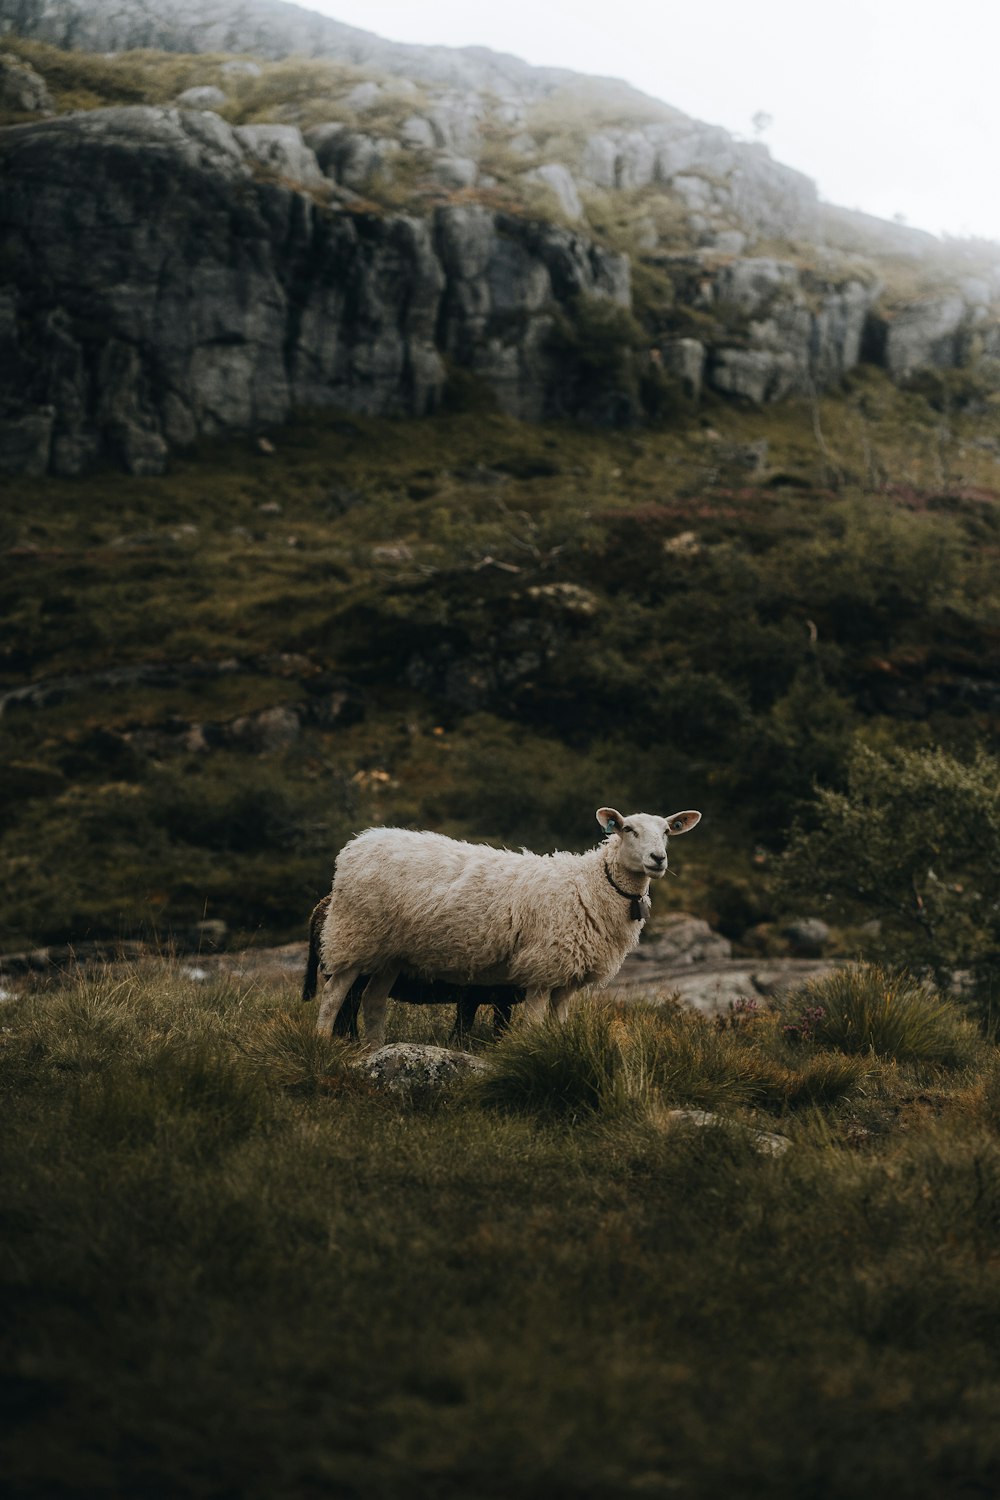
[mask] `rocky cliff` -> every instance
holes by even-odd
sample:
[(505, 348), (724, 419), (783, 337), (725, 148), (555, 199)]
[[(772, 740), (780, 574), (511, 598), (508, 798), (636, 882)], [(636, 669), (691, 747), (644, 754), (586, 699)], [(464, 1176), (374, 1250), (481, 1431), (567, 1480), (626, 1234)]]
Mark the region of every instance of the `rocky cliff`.
[[(134, 0), (0, 0), (0, 27), (74, 48), (253, 49), (261, 60), (212, 58), (170, 102), (77, 110), (61, 64), (43, 78), (11, 51), (0, 74), (0, 106), (15, 123), (1, 130), (0, 469), (75, 474), (103, 456), (142, 474), (161, 472), (170, 449), (216, 431), (259, 429), (305, 407), (419, 415), (434, 409), (464, 371), (476, 377), (505, 411), (530, 420), (558, 414), (627, 422), (706, 389), (755, 404), (830, 389), (864, 357), (903, 382), (927, 369), (965, 367), (1000, 385), (1000, 268), (990, 262), (940, 269), (930, 237), (819, 206), (814, 185), (754, 146), (608, 81), (583, 80), (474, 49), (402, 47), (273, 0), (150, 8)], [(112, 98), (159, 98), (166, 91), (147, 56), (145, 76), (129, 59), (94, 59), (88, 67)], [(891, 258), (926, 264), (905, 299), (885, 294)], [(337, 62), (302, 81), (287, 64), (265, 63), (293, 51)]]

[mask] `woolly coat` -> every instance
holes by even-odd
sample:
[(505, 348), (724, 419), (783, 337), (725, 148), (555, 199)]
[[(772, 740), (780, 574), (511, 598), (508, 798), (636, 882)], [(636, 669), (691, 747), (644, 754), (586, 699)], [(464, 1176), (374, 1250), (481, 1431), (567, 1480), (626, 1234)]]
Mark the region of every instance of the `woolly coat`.
[(644, 894), (649, 881), (616, 865), (619, 836), (582, 855), (517, 853), (455, 840), (433, 833), (384, 828), (367, 830), (347, 844), (339, 855), (321, 944), (325, 971), (356, 966), (366, 973), (395, 967), (458, 983), (506, 983), (532, 990), (576, 989), (610, 980), (639, 939), (644, 922), (631, 918), (630, 901), (610, 885), (606, 867), (624, 892)]

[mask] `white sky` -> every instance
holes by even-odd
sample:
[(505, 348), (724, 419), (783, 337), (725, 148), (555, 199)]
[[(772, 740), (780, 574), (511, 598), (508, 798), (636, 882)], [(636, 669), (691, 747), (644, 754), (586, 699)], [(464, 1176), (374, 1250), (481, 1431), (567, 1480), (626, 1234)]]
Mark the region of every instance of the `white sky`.
[(503, 0), (493, 6), (447, 0), (299, 0), (308, 7), (393, 40), (458, 46), (478, 43), (532, 62), (621, 78), (692, 115), (752, 139), (754, 113), (765, 110), (774, 121), (763, 137), (776, 158), (811, 175), (828, 201), (891, 218), (897, 212), (918, 227), (954, 235), (974, 234), (1000, 240), (1000, 0), (834, 0), (822, 6), (808, 0), (618, 0)]

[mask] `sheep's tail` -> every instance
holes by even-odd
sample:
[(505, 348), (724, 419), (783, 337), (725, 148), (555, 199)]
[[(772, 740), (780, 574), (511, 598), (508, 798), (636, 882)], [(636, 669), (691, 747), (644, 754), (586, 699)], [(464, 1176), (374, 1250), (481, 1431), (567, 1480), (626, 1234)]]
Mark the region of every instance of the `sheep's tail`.
[(303, 1001), (313, 1000), (317, 992), (320, 961), (320, 942), (322, 931), (330, 904), (331, 894), (327, 893), (314, 908), (311, 914), (309, 924), (309, 944), (307, 962), (303, 985), (302, 996)]

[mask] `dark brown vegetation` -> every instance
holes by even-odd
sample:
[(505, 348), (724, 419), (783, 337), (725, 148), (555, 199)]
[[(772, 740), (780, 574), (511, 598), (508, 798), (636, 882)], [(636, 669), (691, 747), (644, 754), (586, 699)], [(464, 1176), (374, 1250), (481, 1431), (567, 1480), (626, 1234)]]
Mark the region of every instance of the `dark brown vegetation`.
[[(714, 403), (641, 435), (524, 426), (484, 411), (418, 423), (323, 417), (273, 435), (276, 453), (260, 453), (254, 440), (203, 446), (158, 480), (105, 474), (78, 481), (7, 481), (0, 532), (4, 556), (0, 817), (4, 948), (187, 931), (203, 917), (227, 921), (234, 939), (299, 937), (345, 837), (371, 821), (397, 822), (539, 848), (588, 844), (596, 805), (699, 805), (707, 814), (697, 850), (684, 851), (683, 879), (657, 895), (720, 922), (730, 936), (822, 895), (815, 863), (779, 898), (770, 879), (797, 813), (812, 827), (813, 784), (844, 792), (857, 740), (883, 755), (935, 744), (964, 765), (994, 745), (1000, 702), (1000, 626), (994, 581), (1000, 526), (994, 492), (996, 406), (954, 412), (945, 442), (938, 411), (869, 372), (820, 408), (826, 451), (818, 448), (809, 404), (752, 414)], [(759, 475), (740, 466), (763, 435), (769, 446)]]

